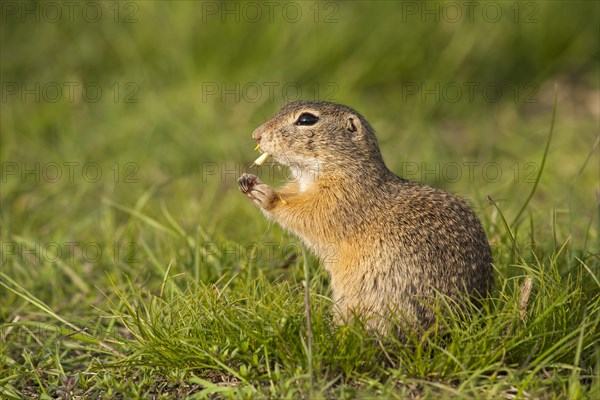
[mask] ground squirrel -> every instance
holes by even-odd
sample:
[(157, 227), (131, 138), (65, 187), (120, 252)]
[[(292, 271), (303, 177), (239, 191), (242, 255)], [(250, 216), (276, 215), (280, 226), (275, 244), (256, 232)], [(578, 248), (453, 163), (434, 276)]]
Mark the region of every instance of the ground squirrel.
[(426, 329), (435, 322), (435, 311), (426, 304), (440, 293), (458, 302), (468, 297), (475, 298), (489, 294), (493, 280), (492, 258), (488, 241), (479, 220), (464, 200), (450, 193), (398, 177), (389, 170), (384, 163), (373, 129), (363, 116), (348, 106), (324, 102), (296, 102), (287, 105), (277, 114), (254, 131), (252, 135), (263, 154), (255, 163), (260, 164), (270, 155), (279, 163), (289, 167), (293, 179), (278, 191), (261, 182), (255, 175), (243, 174), (238, 181), (241, 191), (259, 207), (267, 217), (300, 237), (322, 260), (331, 277), (331, 284), (335, 306), (334, 316), (337, 321), (343, 321), (356, 315), (364, 316), (368, 327), (385, 333), (389, 328), (390, 312), (400, 313), (400, 318), (419, 330)]

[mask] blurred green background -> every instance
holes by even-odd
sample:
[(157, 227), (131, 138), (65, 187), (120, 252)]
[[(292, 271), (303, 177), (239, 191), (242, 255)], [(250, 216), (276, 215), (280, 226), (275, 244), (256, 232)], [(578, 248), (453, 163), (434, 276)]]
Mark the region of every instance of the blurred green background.
[[(2, 110), (0, 119), (2, 170), (1, 216), (4, 266), (10, 260), (9, 274), (55, 307), (62, 308), (66, 297), (76, 303), (80, 289), (51, 267), (16, 249), (21, 261), (13, 264), (11, 243), (38, 245), (94, 242), (106, 250), (115, 244), (125, 252), (125, 243), (138, 243), (136, 264), (105, 252), (99, 262), (75, 262), (73, 267), (82, 279), (104, 288), (106, 277), (127, 271), (144, 278), (150, 261), (141, 249), (144, 242), (159, 252), (161, 265), (182, 256), (182, 247), (162, 240), (160, 229), (133, 221), (115, 203), (165, 222), (165, 208), (185, 232), (201, 232), (216, 243), (291, 240), (274, 227), (238, 192), (236, 179), (256, 156), (250, 133), (288, 101), (299, 99), (336, 101), (352, 106), (364, 115), (376, 129), (386, 161), (392, 170), (409, 178), (451, 190), (469, 199), (483, 220), (493, 244), (505, 232), (498, 230), (498, 216), (485, 198), (490, 195), (511, 221), (532, 189), (550, 127), (555, 87), (559, 98), (555, 129), (544, 174), (529, 208), (539, 242), (570, 239), (574, 249), (598, 250), (598, 151), (600, 22), (599, 2), (360, 2), (243, 3), (171, 1), (78, 3), (2, 2), (1, 49)], [(269, 165), (264, 172), (276, 181), (286, 174)], [(0, 319), (10, 319), (10, 305)]]

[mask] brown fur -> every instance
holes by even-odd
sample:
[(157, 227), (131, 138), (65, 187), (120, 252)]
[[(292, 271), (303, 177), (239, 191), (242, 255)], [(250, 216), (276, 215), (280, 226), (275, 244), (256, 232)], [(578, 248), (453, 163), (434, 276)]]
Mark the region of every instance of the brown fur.
[[(322, 102), (296, 102), (286, 106), (277, 114), (254, 131), (253, 137), (277, 162), (289, 166), (295, 178), (278, 191), (260, 182), (256, 176), (244, 173), (239, 181), (241, 190), (260, 207), (266, 216), (297, 235), (320, 257), (331, 276), (331, 283), (338, 321), (347, 319), (356, 313), (369, 317), (367, 324), (383, 333), (387, 330), (390, 312), (399, 313), (413, 328), (426, 329), (435, 322), (435, 312), (422, 301), (434, 298), (440, 293), (458, 302), (465, 298), (483, 296), (489, 293), (493, 279), (491, 251), (481, 224), (465, 201), (449, 193), (396, 177), (384, 164), (373, 129), (361, 115), (347, 106)], [(302, 113), (309, 113), (320, 118), (313, 126), (299, 126), (295, 122)]]

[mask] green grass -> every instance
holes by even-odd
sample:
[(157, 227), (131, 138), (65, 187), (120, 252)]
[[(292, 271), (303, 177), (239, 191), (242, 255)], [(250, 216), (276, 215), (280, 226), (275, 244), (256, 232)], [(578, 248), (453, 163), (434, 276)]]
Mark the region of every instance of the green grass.
[[(0, 397), (5, 398), (327, 398), (489, 398), (594, 399), (600, 397), (600, 291), (598, 77), (600, 50), (596, 36), (600, 19), (598, 3), (545, 2), (499, 3), (504, 17), (493, 23), (476, 13), (473, 21), (422, 20), (393, 2), (321, 4), (316, 24), (314, 3), (298, 3), (304, 19), (294, 24), (277, 13), (271, 23), (266, 16), (255, 22), (209, 14), (208, 3), (161, 2), (101, 3), (102, 17), (96, 24), (85, 20), (77, 8), (73, 22), (24, 19), (3, 4), (0, 67), (2, 85), (1, 146)], [(328, 275), (295, 239), (267, 220), (237, 189), (236, 179), (255, 157), (250, 132), (289, 99), (281, 89), (287, 83), (301, 89), (304, 99), (336, 100), (357, 108), (375, 126), (387, 165), (404, 176), (458, 193), (470, 201), (483, 223), (493, 249), (497, 275), (494, 294), (481, 311), (460, 315), (441, 302), (439, 325), (421, 340), (373, 337), (360, 324), (333, 326)], [(102, 87), (102, 94), (95, 103), (75, 89), (73, 102), (65, 94), (55, 102), (41, 89), (54, 82), (65, 88), (66, 81)], [(493, 102), (477, 90), (472, 100), (464, 93), (456, 102), (443, 90), (469, 83), (501, 86), (504, 94)], [(286, 173), (269, 164), (261, 169), (264, 179), (277, 184)], [(420, 84), (440, 88), (439, 96), (407, 93)], [(254, 102), (242, 89), (255, 83), (264, 91)], [(221, 89), (240, 87), (239, 100)], [(269, 81), (278, 85), (272, 98), (266, 92)], [(21, 93), (40, 84), (39, 96)], [(44, 3), (27, 3), (29, 8), (42, 11)], [(307, 327), (307, 294), (310, 301), (310, 331)], [(323, 23), (332, 10), (337, 22)], [(131, 11), (138, 22), (124, 23)], [(56, 164), (62, 168), (62, 177), (54, 175)]]

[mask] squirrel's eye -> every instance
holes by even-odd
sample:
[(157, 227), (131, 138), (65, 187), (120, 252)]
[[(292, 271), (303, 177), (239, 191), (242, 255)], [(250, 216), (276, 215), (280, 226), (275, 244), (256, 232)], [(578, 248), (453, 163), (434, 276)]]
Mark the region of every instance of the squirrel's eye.
[(318, 122), (319, 118), (316, 116), (312, 114), (308, 113), (302, 113), (296, 122), (296, 125), (304, 126), (308, 126), (313, 125)]

